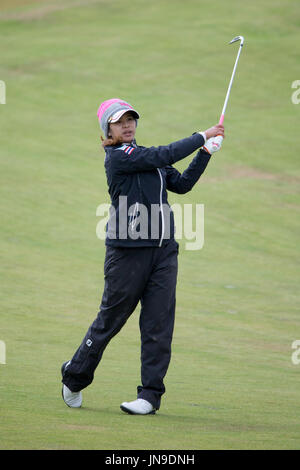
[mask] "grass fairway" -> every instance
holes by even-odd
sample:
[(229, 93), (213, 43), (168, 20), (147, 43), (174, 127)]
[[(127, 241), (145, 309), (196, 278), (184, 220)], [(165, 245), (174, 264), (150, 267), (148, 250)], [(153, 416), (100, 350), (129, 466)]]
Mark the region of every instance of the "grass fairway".
[[(11, 0), (0, 2), (1, 78), (6, 84), (6, 105), (0, 105), (1, 160), (0, 185), (1, 230), (0, 249), (0, 339), (6, 344), (6, 364), (0, 364), (0, 449), (300, 449), (299, 410), (300, 365), (292, 364), (292, 342), (300, 338), (299, 299), (299, 150), (299, 126), (300, 106), (291, 102), (292, 82), (299, 79), (299, 45), (300, 7), (298, 0), (208, 1), (154, 0), (34, 1)], [(171, 363), (166, 379), (166, 392), (158, 415), (143, 417), (126, 416), (119, 409), (120, 402), (133, 399), (140, 380), (138, 308), (119, 335), (108, 346), (91, 387), (84, 391), (84, 407), (78, 411), (67, 408), (61, 400), (60, 363), (70, 358), (97, 313), (103, 287), (104, 242), (96, 238), (96, 208), (100, 203), (109, 202), (96, 111), (101, 101), (119, 95), (136, 106), (142, 116), (137, 133), (138, 143), (148, 146), (168, 143), (215, 124), (220, 114), (238, 45), (226, 45), (235, 35), (246, 37), (225, 120), (226, 137), (222, 151), (214, 156), (199, 184), (183, 197), (170, 193), (169, 202), (205, 204), (205, 243), (202, 251), (185, 251), (185, 240), (179, 240), (180, 248), (176, 322)], [(188, 165), (191, 157), (175, 165), (181, 171)]]

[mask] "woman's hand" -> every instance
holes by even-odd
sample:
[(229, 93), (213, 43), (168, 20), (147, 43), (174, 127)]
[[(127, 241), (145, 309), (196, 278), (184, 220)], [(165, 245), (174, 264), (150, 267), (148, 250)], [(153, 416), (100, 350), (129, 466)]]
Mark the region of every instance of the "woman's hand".
[(219, 124), (216, 125), (206, 130), (205, 131), (206, 138), (207, 140), (212, 137), (214, 137), (218, 135), (221, 135), (224, 139), (224, 126)]

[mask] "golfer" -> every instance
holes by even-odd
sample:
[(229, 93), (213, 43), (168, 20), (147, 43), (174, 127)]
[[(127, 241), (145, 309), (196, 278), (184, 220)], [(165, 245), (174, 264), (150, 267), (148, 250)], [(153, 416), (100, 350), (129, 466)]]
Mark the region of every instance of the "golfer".
[[(98, 315), (89, 328), (81, 344), (70, 361), (62, 365), (63, 400), (70, 407), (79, 408), (82, 403), (82, 390), (93, 381), (94, 373), (110, 340), (119, 332), (140, 301), (141, 307), (139, 323), (141, 339), (141, 384), (137, 388), (137, 400), (121, 403), (121, 409), (130, 414), (146, 415), (155, 413), (160, 407), (161, 398), (165, 391), (164, 380), (170, 361), (175, 311), (178, 245), (174, 237), (174, 217), (167, 200), (167, 191), (183, 194), (191, 190), (205, 169), (214, 151), (218, 150), (213, 138), (218, 135), (224, 136), (224, 125), (217, 125), (166, 146), (146, 147), (137, 145), (135, 137), (139, 114), (130, 104), (120, 99), (111, 99), (102, 103), (98, 110), (98, 119), (105, 138), (102, 143), (105, 150), (105, 168), (111, 203), (110, 217), (106, 229), (106, 252), (104, 266), (105, 285)], [(177, 162), (199, 149), (196, 156), (182, 174), (172, 166)], [(118, 378), (114, 376), (114, 387), (121, 387)]]

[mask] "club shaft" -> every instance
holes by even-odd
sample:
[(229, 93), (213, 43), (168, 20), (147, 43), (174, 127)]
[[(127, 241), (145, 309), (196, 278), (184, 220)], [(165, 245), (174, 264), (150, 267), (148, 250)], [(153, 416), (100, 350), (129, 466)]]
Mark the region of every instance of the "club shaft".
[(236, 59), (231, 77), (228, 88), (224, 103), (221, 115), (219, 122), (219, 124), (223, 124), (224, 119), (227, 105), (231, 89), (237, 66), (241, 51), (243, 44), (240, 44), (240, 45)]

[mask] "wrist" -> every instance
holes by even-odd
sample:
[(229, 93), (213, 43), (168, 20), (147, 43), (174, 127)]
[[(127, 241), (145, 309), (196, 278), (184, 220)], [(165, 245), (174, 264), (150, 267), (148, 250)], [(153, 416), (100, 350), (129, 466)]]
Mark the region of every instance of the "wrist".
[(201, 134), (204, 140), (204, 145), (207, 139), (206, 132), (201, 131), (200, 133), (199, 131), (200, 136)]

